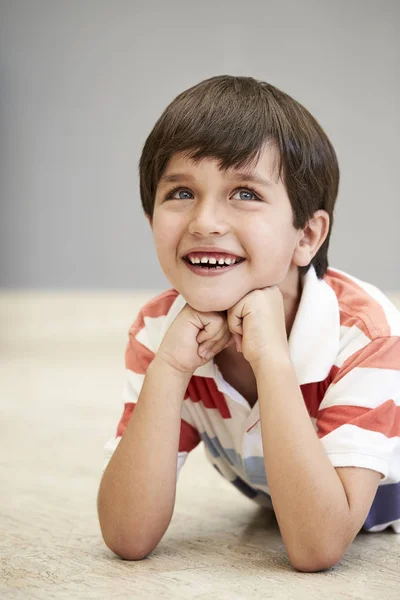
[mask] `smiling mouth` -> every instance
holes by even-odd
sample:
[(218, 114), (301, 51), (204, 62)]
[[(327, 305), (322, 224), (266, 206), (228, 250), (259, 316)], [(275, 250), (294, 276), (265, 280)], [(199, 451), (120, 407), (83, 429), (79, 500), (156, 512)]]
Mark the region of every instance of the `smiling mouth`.
[(202, 262), (192, 263), (187, 257), (183, 257), (184, 262), (185, 262), (192, 267), (207, 270), (222, 270), (237, 265), (241, 263), (246, 259), (242, 258), (238, 258), (235, 262), (228, 264), (220, 264), (216, 263), (214, 264), (209, 262), (201, 263)]

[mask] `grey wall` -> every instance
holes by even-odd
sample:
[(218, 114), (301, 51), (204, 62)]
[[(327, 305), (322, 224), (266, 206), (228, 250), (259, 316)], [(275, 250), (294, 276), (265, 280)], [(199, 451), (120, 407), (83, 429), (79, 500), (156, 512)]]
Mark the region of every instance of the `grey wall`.
[(162, 289), (170, 286), (159, 268), (148, 225), (140, 206), (137, 166), (143, 142), (166, 105), (181, 91), (205, 78), (220, 74), (250, 75), (270, 82), (298, 99), (316, 116), (330, 137), (338, 154), (342, 177), (329, 263), (388, 290), (400, 290), (399, 115), (399, 31), (400, 3), (396, 0), (314, 0), (223, 2), (212, 1), (44, 0), (0, 0), (0, 192), (1, 204), (0, 235), (0, 276), (2, 288), (105, 289)]

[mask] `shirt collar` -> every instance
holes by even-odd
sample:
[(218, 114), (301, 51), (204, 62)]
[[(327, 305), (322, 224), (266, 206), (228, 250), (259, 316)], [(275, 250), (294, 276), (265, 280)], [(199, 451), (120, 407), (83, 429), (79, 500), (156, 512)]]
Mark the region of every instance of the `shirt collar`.
[[(338, 353), (340, 330), (340, 317), (338, 301), (335, 292), (324, 280), (317, 277), (314, 267), (312, 265), (303, 277), (302, 295), (288, 341), (289, 352), (299, 385), (322, 381), (327, 377)], [(169, 327), (186, 303), (182, 295), (178, 294), (167, 315), (163, 325), (160, 337), (160, 344)], [(210, 361), (193, 372), (197, 376), (216, 378), (216, 366), (214, 361)]]
[(323, 381), (328, 375), (337, 355), (339, 349), (340, 329), (340, 312), (337, 297), (332, 287), (328, 285), (324, 279), (319, 279), (316, 274), (315, 269), (312, 265), (303, 278), (303, 285), (301, 298), (288, 341), (290, 355), (296, 374), (299, 385), (315, 382)]

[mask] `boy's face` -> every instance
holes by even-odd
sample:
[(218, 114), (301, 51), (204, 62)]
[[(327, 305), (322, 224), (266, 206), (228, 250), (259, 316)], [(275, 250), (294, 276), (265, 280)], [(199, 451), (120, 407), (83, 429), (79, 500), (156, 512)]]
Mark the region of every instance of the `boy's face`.
[[(278, 285), (284, 295), (297, 289), (298, 278), (295, 250), (303, 233), (292, 226), (292, 208), (283, 182), (278, 178), (273, 166), (277, 156), (273, 147), (265, 147), (252, 174), (266, 181), (265, 184), (254, 182), (245, 176), (238, 176), (239, 170), (219, 171), (216, 159), (203, 159), (197, 166), (181, 154), (174, 155), (168, 163), (157, 188), (153, 217), (151, 224), (158, 258), (163, 272), (172, 285), (192, 307), (202, 312), (227, 310), (252, 290)], [(204, 246), (209, 246), (243, 259), (240, 263), (233, 266), (216, 269), (197, 267), (193, 270), (184, 257), (192, 250)], [(201, 251), (194, 253), (192, 257), (212, 256), (212, 252)], [(171, 175), (180, 176), (173, 181), (162, 180)]]

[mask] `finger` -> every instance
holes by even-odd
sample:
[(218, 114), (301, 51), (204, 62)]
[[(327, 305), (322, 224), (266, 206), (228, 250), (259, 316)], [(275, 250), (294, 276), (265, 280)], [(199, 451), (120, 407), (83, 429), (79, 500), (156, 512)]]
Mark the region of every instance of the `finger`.
[(219, 324), (218, 328), (212, 333), (210, 329), (208, 332), (203, 330), (197, 335), (196, 339), (199, 344), (207, 343), (211, 344), (220, 340), (226, 335), (231, 335), (228, 326), (227, 322)]
[(227, 322), (229, 329), (232, 333), (236, 333), (240, 335), (243, 335), (243, 329), (242, 327), (243, 319), (239, 316), (232, 312), (228, 313)]
[(203, 328), (197, 335), (196, 339), (199, 344), (206, 341), (211, 340), (218, 337), (219, 335), (223, 335), (224, 331), (228, 330), (228, 325), (222, 318), (218, 319), (214, 318), (205, 324)]
[(225, 344), (222, 349), (224, 349), (231, 346), (231, 345), (235, 344), (235, 341), (232, 335), (230, 335), (228, 343)]
[(210, 341), (205, 342), (199, 346), (198, 351), (199, 356), (204, 358), (206, 353), (208, 353), (213, 356), (214, 356), (220, 352), (226, 347), (230, 346), (231, 344), (235, 343), (230, 332), (226, 331), (224, 335), (220, 339), (216, 340)]
[(234, 342), (236, 346), (237, 352), (243, 353), (242, 352), (242, 336), (236, 333), (232, 333), (232, 336), (234, 340)]
[(198, 355), (202, 358), (208, 361), (212, 359), (215, 354), (214, 349), (214, 344), (210, 345), (211, 344), (206, 344), (198, 347)]
[(216, 355), (217, 354), (226, 348), (227, 348), (234, 344), (235, 342), (229, 329), (219, 341), (215, 343), (213, 350), (214, 351)]
[(198, 353), (202, 358), (206, 358), (209, 359), (216, 354), (215, 350), (217, 346), (218, 342), (212, 341), (206, 341), (198, 347)]

